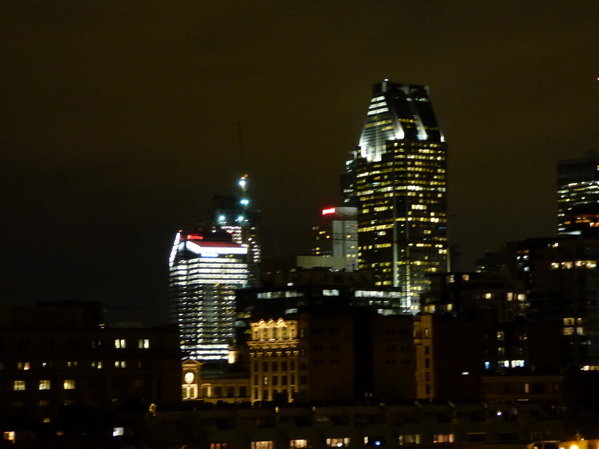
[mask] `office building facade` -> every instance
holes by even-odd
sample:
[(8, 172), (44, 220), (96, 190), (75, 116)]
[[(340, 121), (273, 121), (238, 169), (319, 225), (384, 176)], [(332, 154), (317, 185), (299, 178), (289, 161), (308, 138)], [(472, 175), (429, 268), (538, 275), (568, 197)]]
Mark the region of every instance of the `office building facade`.
[(357, 214), (357, 208), (353, 207), (330, 207), (322, 210), (321, 215), (321, 221), (319, 225), (313, 227), (315, 242), (314, 240), (313, 254), (318, 255), (336, 257), (342, 258), (345, 262), (344, 271), (354, 271), (358, 269), (358, 237)]
[(447, 148), (433, 112), (426, 86), (396, 84), (386, 80), (373, 86), (373, 93), (359, 145), (353, 159), (346, 163), (346, 171), (342, 178), (344, 204), (358, 207), (359, 261), (360, 269), (371, 270), (376, 285), (402, 288), (402, 305), (415, 313), (419, 310), (419, 296), (428, 290), (430, 283), (428, 274), (446, 271), (448, 254), (447, 223), (447, 175), (446, 170)]
[[(581, 216), (588, 216), (585, 227), (598, 227), (599, 223), (596, 222), (597, 214), (596, 206), (599, 205), (599, 155), (595, 153), (590, 153), (582, 157), (559, 161), (557, 169), (558, 217), (558, 233), (563, 234), (576, 233), (576, 229), (582, 225)], [(590, 207), (595, 206), (594, 210), (586, 210)], [(572, 216), (578, 217), (572, 221)]]
[(278, 318), (262, 319), (251, 323), (251, 337), (249, 341), (252, 401), (279, 401), (286, 402), (331, 401), (343, 403), (351, 403), (374, 397), (391, 401), (413, 399), (415, 395), (412, 315), (381, 316), (364, 309), (325, 310), (318, 308)]
[(235, 303), (235, 290), (246, 287), (249, 279), (248, 259), (248, 248), (233, 241), (231, 235), (224, 231), (207, 231), (197, 229), (192, 231), (180, 231), (177, 235), (170, 255), (170, 319), (179, 326), (181, 346), (185, 358), (204, 361), (222, 361), (228, 359), (229, 348), (234, 339)]

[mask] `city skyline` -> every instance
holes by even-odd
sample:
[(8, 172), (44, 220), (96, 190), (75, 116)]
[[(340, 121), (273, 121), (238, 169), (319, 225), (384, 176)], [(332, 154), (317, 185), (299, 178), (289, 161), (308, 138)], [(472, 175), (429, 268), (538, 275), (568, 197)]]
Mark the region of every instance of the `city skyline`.
[(449, 144), (449, 242), (461, 244), (463, 269), (485, 250), (494, 250), (506, 241), (557, 233), (555, 185), (557, 161), (597, 149), (598, 4), (586, 0), (575, 5), (547, 5), (539, 1), (484, 6), (468, 1), (456, 6), (410, 2), (350, 3), (341, 12), (336, 5), (248, 4), (223, 3), (209, 6), (155, 4), (142, 11), (126, 2), (116, 7), (62, 2), (56, 5), (2, 4), (3, 29), (7, 39), (2, 39), (4, 116), (1, 122), (3, 226), (3, 285), (0, 295), (3, 303), (67, 299), (101, 300), (117, 310), (155, 309), (150, 320), (161, 320), (168, 299), (168, 271), (165, 261), (176, 230), (207, 218), (212, 195), (232, 195), (231, 181), (249, 171), (257, 208), (261, 210), (266, 256), (305, 250), (293, 244), (308, 234), (321, 208), (339, 204), (337, 179), (349, 154), (356, 147), (369, 97), (368, 87), (382, 78), (428, 85), (437, 117)]

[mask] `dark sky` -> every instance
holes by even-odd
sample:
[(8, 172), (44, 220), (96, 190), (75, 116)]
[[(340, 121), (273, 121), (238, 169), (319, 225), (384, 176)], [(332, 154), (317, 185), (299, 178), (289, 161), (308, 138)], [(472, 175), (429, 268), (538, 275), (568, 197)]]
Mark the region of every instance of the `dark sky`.
[(338, 176), (358, 140), (373, 84), (382, 80), (430, 85), (432, 103), (449, 145), (450, 207), (450, 239), (463, 250), (461, 269), (469, 269), (475, 257), (510, 240), (555, 234), (555, 162), (597, 149), (599, 117), (596, 78), (599, 73), (599, 4), (598, 0), (410, 1), (240, 1), (46, 1), (6, 0), (0, 3), (0, 97), (1, 303), (27, 303), (38, 300), (80, 299), (99, 300), (152, 322), (163, 321), (167, 298), (167, 257), (176, 229), (204, 218), (213, 194), (234, 194), (235, 179), (244, 171), (241, 142), (251, 177), (252, 196), (262, 212), (265, 255), (277, 255), (303, 249), (299, 242), (316, 219), (319, 208), (338, 201)]

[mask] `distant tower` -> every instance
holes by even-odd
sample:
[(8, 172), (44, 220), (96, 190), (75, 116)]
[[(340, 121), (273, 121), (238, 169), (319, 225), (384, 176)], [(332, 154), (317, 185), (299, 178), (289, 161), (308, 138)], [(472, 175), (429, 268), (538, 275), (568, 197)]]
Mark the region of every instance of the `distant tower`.
[(313, 228), (315, 241), (314, 243), (313, 254), (318, 255), (337, 257), (342, 258), (345, 262), (345, 271), (356, 271), (358, 267), (358, 238), (357, 215), (357, 208), (353, 207), (333, 207), (323, 209), (321, 215), (321, 223)]
[(227, 361), (230, 346), (234, 339), (235, 303), (235, 290), (247, 286), (249, 278), (248, 263), (248, 248), (233, 241), (231, 235), (226, 232), (206, 231), (200, 228), (190, 231), (180, 231), (177, 235), (171, 253), (169, 262), (170, 272), (170, 320), (178, 325), (181, 342), (181, 348), (185, 357), (205, 361)]
[(249, 176), (245, 174), (238, 181), (239, 195), (235, 196), (214, 196), (212, 200), (212, 222), (215, 229), (221, 229), (229, 233), (232, 237), (233, 241), (248, 248), (248, 262), (250, 265), (250, 284), (256, 283), (258, 274), (258, 265), (261, 259), (261, 249), (258, 240), (258, 226), (260, 218), (260, 212), (249, 206), (251, 202), (248, 193)]
[(387, 80), (373, 86), (373, 93), (358, 148), (352, 160), (348, 161), (341, 181), (345, 205), (358, 206), (359, 266), (372, 271), (376, 285), (401, 287), (402, 291), (402, 305), (415, 313), (419, 310), (419, 295), (429, 289), (428, 273), (447, 271), (447, 179), (446, 168), (447, 148), (433, 112), (426, 86), (396, 84)]
[(558, 212), (558, 230), (559, 234), (565, 234), (570, 233), (572, 227), (569, 223), (571, 220), (572, 215), (580, 215), (581, 209), (587, 209), (591, 207), (599, 205), (599, 155), (593, 152), (578, 158), (563, 160), (558, 163), (557, 172)]

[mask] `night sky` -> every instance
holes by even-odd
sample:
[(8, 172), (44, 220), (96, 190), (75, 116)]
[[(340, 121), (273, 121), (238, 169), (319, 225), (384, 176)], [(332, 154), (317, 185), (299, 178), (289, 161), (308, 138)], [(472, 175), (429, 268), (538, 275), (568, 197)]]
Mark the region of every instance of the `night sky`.
[(100, 300), (111, 307), (112, 316), (142, 318), (149, 324), (164, 322), (167, 300), (167, 257), (177, 229), (204, 219), (213, 194), (234, 195), (236, 178), (248, 169), (254, 205), (262, 210), (262, 234), (265, 256), (282, 255), (307, 249), (303, 244), (320, 208), (338, 203), (338, 180), (350, 151), (356, 147), (374, 83), (382, 80), (429, 85), (432, 103), (449, 146), (450, 242), (461, 246), (461, 269), (471, 269), (475, 258), (507, 241), (556, 234), (555, 166), (558, 160), (598, 149), (599, 2), (595, 0), (558, 1), (403, 0), (333, 1), (82, 1), (7, 1), (0, 2), (0, 147), (1, 263), (0, 304), (14, 304), (45, 300)]

